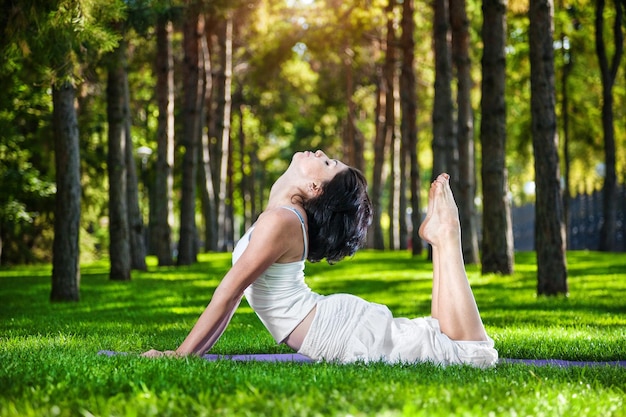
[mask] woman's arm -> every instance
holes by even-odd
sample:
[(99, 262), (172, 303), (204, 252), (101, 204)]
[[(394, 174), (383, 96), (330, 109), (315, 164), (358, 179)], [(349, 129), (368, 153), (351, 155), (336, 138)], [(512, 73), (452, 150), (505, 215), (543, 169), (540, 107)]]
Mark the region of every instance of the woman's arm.
[(292, 216), (286, 216), (279, 211), (266, 213), (258, 220), (247, 248), (223, 279), (216, 289), (210, 302), (188, 335), (175, 352), (167, 351), (163, 353), (154, 350), (144, 353), (145, 356), (204, 354), (215, 344), (227, 326), (241, 300), (244, 290), (251, 284), (273, 263), (290, 253), (295, 239), (301, 240), (301, 228), (298, 219), (286, 210), (280, 210)]
[(237, 300), (229, 300), (220, 294), (217, 288), (209, 304), (201, 315), (192, 329), (182, 344), (174, 351), (163, 351), (151, 350), (144, 353), (143, 356), (151, 357), (168, 356), (182, 356), (190, 354), (202, 355), (210, 349), (217, 341), (227, 327), (239, 304), (241, 297)]

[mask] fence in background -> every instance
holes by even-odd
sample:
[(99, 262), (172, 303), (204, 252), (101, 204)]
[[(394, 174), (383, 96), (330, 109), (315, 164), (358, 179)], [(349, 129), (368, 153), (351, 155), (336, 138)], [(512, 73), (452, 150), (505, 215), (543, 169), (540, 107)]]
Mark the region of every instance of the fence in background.
[[(569, 202), (569, 222), (567, 230), (568, 250), (597, 250), (599, 246), (599, 234), (603, 219), (602, 191), (595, 191), (590, 194), (581, 194), (571, 198)], [(512, 218), (515, 250), (534, 250), (534, 229), (535, 211), (534, 204), (528, 204), (512, 208)], [(617, 224), (616, 251), (626, 251), (626, 185), (620, 185), (617, 191)]]

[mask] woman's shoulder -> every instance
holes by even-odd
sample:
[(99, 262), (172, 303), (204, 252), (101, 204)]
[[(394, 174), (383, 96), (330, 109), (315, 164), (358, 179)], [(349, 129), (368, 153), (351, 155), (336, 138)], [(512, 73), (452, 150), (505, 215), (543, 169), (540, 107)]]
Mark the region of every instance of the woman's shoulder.
[(302, 222), (306, 222), (305, 217), (303, 217), (303, 211), (298, 211), (298, 216), (290, 209), (285, 209), (284, 206), (271, 208), (266, 210), (260, 215), (255, 224), (255, 234), (259, 230), (263, 230), (272, 235), (283, 235), (293, 237), (295, 237), (294, 232), (302, 230)]
[(279, 225), (290, 225), (294, 224), (299, 225), (303, 222), (306, 223), (306, 215), (304, 209), (286, 205), (284, 206), (278, 206), (266, 209), (259, 217), (257, 221), (257, 225), (260, 222)]
[(252, 238), (257, 249), (262, 250), (262, 246), (271, 246), (282, 252), (279, 262), (288, 262), (301, 259), (304, 250), (303, 235), (303, 226), (299, 218), (291, 211), (280, 207), (276, 207), (267, 210), (260, 215), (255, 225), (255, 229)]

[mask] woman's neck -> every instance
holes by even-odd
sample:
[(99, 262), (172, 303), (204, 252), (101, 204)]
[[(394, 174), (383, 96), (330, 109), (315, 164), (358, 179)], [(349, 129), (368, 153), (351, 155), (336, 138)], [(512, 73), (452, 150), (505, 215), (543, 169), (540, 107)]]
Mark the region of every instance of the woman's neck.
[(298, 199), (293, 197), (299, 195), (299, 188), (290, 183), (285, 176), (281, 176), (276, 181), (271, 188), (266, 209), (269, 209), (281, 206), (292, 205), (297, 204)]

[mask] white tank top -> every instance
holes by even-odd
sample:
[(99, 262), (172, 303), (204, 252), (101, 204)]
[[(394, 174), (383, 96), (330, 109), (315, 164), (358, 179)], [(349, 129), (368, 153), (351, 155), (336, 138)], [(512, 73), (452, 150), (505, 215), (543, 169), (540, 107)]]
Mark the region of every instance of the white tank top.
[[(303, 258), (299, 261), (287, 263), (274, 263), (252, 284), (243, 292), (250, 305), (277, 343), (283, 342), (314, 307), (323, 296), (312, 291), (304, 281), (304, 262), (306, 258), (308, 243), (304, 221), (299, 212), (291, 207), (282, 207), (290, 210), (296, 214), (300, 220), (302, 226), (304, 243), (304, 251)], [(254, 226), (252, 226), (238, 242), (233, 252), (232, 259), (234, 265), (248, 245)]]

